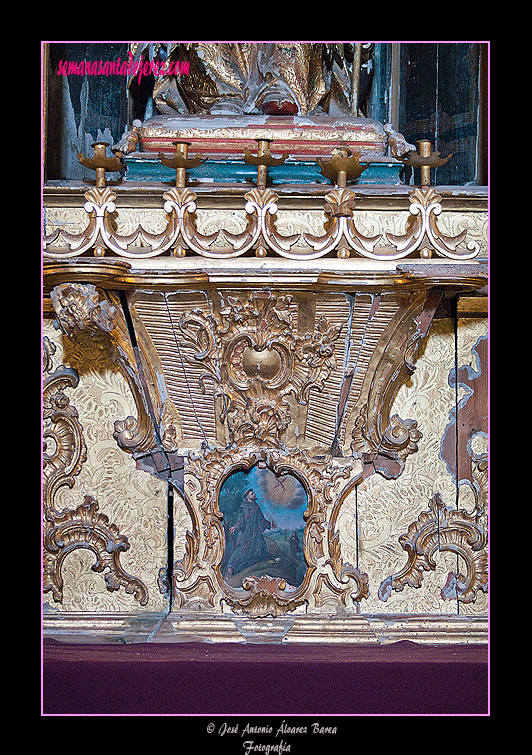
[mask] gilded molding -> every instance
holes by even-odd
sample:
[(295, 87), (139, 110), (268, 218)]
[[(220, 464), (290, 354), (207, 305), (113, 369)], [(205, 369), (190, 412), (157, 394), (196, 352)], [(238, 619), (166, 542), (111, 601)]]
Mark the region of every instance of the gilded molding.
[[(327, 117), (283, 118), (279, 120), (266, 119), (262, 116), (240, 116), (238, 120), (242, 125), (228, 125), (229, 119), (221, 118), (219, 123), (213, 118), (197, 116), (181, 118), (170, 118), (158, 115), (144, 122), (140, 131), (140, 139), (144, 151), (172, 150), (175, 142), (189, 141), (194, 148), (213, 155), (219, 154), (226, 157), (232, 153), (241, 155), (246, 147), (252, 147), (257, 140), (274, 140), (282, 151), (288, 151), (294, 155), (326, 155), (329, 150), (340, 144), (351, 147), (355, 143), (362, 149), (364, 156), (380, 156), (384, 154), (389, 132), (379, 122), (369, 119), (352, 119), (348, 121)], [(405, 139), (400, 134), (394, 133), (398, 140)], [(347, 122), (351, 127), (345, 128)]]
[[(464, 218), (468, 227), (451, 236), (445, 229), (448, 224), (447, 215), (443, 213), (441, 196), (432, 188), (416, 188), (411, 192), (408, 216), (401, 211), (396, 218), (388, 213), (383, 213), (382, 231), (367, 234), (362, 231), (357, 218), (365, 218), (358, 209), (355, 192), (346, 188), (335, 188), (326, 195), (323, 210), (317, 214), (314, 223), (316, 229), (324, 227), (325, 233), (308, 232), (301, 224), (296, 214), (279, 207), (279, 195), (269, 188), (255, 188), (245, 193), (240, 224), (244, 228), (234, 233), (234, 216), (226, 218), (222, 213), (211, 232), (200, 231), (198, 225), (197, 194), (189, 188), (175, 187), (161, 194), (166, 221), (160, 216), (158, 232), (150, 232), (144, 228), (144, 219), (138, 224), (127, 223), (128, 211), (118, 213), (115, 202), (117, 195), (107, 187), (103, 189), (93, 188), (86, 192), (84, 208), (90, 219), (83, 232), (73, 234), (60, 227), (44, 237), (44, 257), (58, 259), (78, 257), (92, 250), (95, 257), (110, 255), (132, 260), (166, 256), (181, 257), (192, 254), (210, 258), (231, 259), (253, 251), (258, 258), (271, 254), (294, 260), (310, 260), (332, 255), (342, 258), (355, 256), (384, 261), (415, 257), (426, 259), (434, 255), (453, 260), (469, 260), (478, 256), (481, 250), (480, 240), (471, 237), (469, 219)], [(402, 233), (391, 230), (406, 218), (406, 231)], [(380, 216), (372, 214), (370, 224), (374, 227)], [(124, 235), (119, 234), (116, 227), (122, 227), (129, 232)], [(299, 229), (291, 233), (282, 232), (288, 228)], [(213, 227), (211, 214), (207, 223)]]

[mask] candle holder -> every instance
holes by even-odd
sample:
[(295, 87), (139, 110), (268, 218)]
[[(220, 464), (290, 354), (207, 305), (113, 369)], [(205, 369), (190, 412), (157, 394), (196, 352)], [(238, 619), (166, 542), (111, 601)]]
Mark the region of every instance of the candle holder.
[(418, 147), (418, 153), (409, 153), (404, 158), (400, 157), (398, 159), (402, 161), (404, 165), (415, 168), (421, 169), (421, 187), (428, 187), (431, 185), (430, 174), (430, 169), (445, 165), (453, 155), (451, 154), (445, 158), (441, 158), (439, 151), (432, 153), (432, 145), (430, 139), (422, 139), (417, 141)]
[(339, 188), (346, 188), (347, 182), (356, 180), (369, 166), (368, 164), (362, 165), (360, 162), (360, 154), (357, 152), (353, 153), (349, 147), (339, 147), (332, 150), (332, 155), (330, 159), (326, 160), (318, 157), (316, 161), (319, 166), (321, 174), (333, 182)]
[(274, 158), (271, 154), (269, 145), (274, 140), (268, 139), (256, 139), (258, 146), (257, 156), (252, 155), (248, 149), (244, 149), (245, 155), (244, 162), (249, 165), (257, 166), (257, 187), (265, 190), (267, 181), (267, 171), (268, 167), (273, 167), (284, 163), (289, 156), (285, 153), (279, 158)]
[(186, 184), (186, 172), (204, 163), (207, 158), (203, 158), (201, 154), (193, 158), (188, 158), (188, 149), (191, 142), (180, 141), (172, 142), (175, 146), (175, 152), (173, 156), (169, 158), (162, 153), (158, 153), (158, 157), (161, 163), (165, 166), (176, 170), (176, 188), (185, 188)]
[(96, 188), (106, 188), (105, 172), (119, 172), (124, 168), (124, 164), (121, 158), (117, 156), (109, 157), (106, 156), (106, 149), (110, 144), (107, 142), (94, 142), (91, 146), (94, 150), (94, 157), (87, 158), (81, 153), (77, 153), (78, 161), (85, 167), (96, 172)]

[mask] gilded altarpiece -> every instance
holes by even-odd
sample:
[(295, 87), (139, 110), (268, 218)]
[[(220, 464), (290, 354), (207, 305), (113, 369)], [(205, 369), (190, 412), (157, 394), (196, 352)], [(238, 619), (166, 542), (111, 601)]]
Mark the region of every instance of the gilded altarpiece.
[[(389, 141), (393, 162), (422, 168), (421, 187), (352, 188), (368, 165), (343, 144), (316, 162), (334, 187), (268, 188), (268, 170), (286, 160), (271, 155), (271, 138), (262, 127), (246, 131), (245, 163), (257, 168), (256, 187), (187, 185), (187, 172), (201, 165), (203, 158), (188, 158), (188, 142), (176, 142), (174, 155), (157, 157), (175, 173), (175, 186), (106, 185), (106, 175), (124, 168), (122, 147), (108, 158), (105, 144), (95, 143), (93, 159), (78, 153), (79, 163), (96, 172), (96, 186), (50, 187), (45, 196), (43, 368), (44, 634), (66, 641), (340, 642), (383, 643), (407, 638), (422, 642), (485, 642), (487, 606), (487, 323), (485, 308), (487, 221), (485, 196), (479, 191), (444, 191), (430, 186), (430, 168), (443, 163), (425, 139), (419, 155), (394, 132), (372, 123)], [(364, 132), (368, 119), (352, 119), (353, 134)], [(249, 140), (257, 142), (257, 156), (249, 154)]]
[[(62, 635), (53, 616), (75, 619), (65, 635), (81, 634), (106, 616), (99, 634), (107, 638), (122, 634), (132, 641), (148, 638), (199, 637), (229, 641), (347, 641), (377, 642), (408, 636), (431, 642), (441, 629), (430, 629), (437, 617), (449, 617), (461, 642), (459, 623), (486, 615), (487, 575), (485, 493), (486, 427), (476, 427), (465, 450), (472, 472), (457, 485), (446, 437), (454, 420), (455, 405), (466, 404), (485, 365), (479, 350), (486, 338), (486, 318), (437, 319), (427, 328), (441, 299), (442, 291), (330, 293), (233, 290), (138, 292), (129, 298), (130, 314), (152, 376), (146, 382), (155, 401), (162, 450), (178, 449), (184, 460), (183, 487), (173, 482), (173, 529), (172, 596), (167, 581), (168, 481), (146, 462), (146, 455), (127, 449), (128, 427), (134, 437), (141, 401), (123, 369), (128, 359), (110, 359), (107, 331), (66, 337), (49, 318), (44, 329), (48, 359), (44, 380), (60, 368), (76, 375), (64, 391), (77, 418), (83, 451), (76, 470), (52, 495), (56, 512), (76, 511), (86, 495), (127, 542), (109, 581), (94, 573), (97, 548), (78, 542), (61, 564), (62, 594), (47, 600), (46, 613), (52, 634)], [(230, 583), (222, 564), (229, 531), (219, 504), (220, 493), (231, 476), (263, 470), (281, 482), (293, 479), (307, 495), (301, 531), (301, 552), (308, 569), (297, 585), (279, 570), (282, 553), (265, 553), (264, 574), (245, 575), (238, 587)], [(414, 541), (429, 521), (428, 551), (409, 561), (408, 532)], [(87, 297), (86, 285), (53, 288), (57, 310), (61, 291)], [(454, 383), (455, 361), (472, 379)], [(289, 534), (284, 531), (284, 553), (290, 554)], [(98, 290), (98, 301), (108, 301)]]

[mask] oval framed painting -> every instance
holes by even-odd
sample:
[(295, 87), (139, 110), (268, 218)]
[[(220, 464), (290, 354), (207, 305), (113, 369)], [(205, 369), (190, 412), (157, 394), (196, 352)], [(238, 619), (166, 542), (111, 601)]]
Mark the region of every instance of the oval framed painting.
[(225, 538), (225, 549), (220, 569), (224, 581), (233, 588), (239, 588), (246, 578), (263, 576), (278, 577), (285, 580), (289, 589), (297, 588), (304, 580), (307, 570), (304, 552), (305, 513), (308, 507), (308, 498), (304, 487), (297, 477), (289, 473), (277, 474), (267, 467), (254, 466), (249, 470), (238, 470), (229, 475), (220, 488), (218, 506), (222, 514)]

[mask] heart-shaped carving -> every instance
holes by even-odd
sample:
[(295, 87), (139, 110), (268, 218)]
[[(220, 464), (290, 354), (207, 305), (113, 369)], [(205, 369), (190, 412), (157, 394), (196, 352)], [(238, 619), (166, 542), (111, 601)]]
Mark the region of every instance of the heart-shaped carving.
[(242, 354), (242, 368), (246, 375), (251, 378), (261, 378), (265, 380), (271, 380), (277, 376), (282, 367), (282, 361), (281, 356), (277, 350), (265, 348), (261, 349), (246, 347)]

